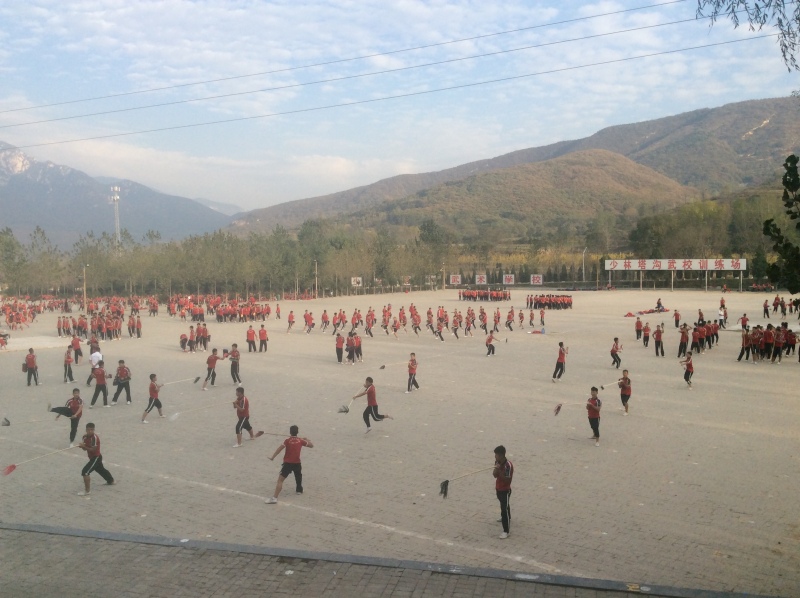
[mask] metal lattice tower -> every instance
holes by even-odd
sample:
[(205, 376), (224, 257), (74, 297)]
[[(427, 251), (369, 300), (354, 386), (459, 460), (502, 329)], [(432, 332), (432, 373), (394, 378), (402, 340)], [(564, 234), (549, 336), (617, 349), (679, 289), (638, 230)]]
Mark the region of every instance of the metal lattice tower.
[(112, 194), (110, 197), (110, 202), (114, 204), (115, 224), (115, 233), (117, 246), (121, 246), (121, 232), (119, 212), (119, 194), (121, 190), (119, 186), (111, 186), (111, 190)]

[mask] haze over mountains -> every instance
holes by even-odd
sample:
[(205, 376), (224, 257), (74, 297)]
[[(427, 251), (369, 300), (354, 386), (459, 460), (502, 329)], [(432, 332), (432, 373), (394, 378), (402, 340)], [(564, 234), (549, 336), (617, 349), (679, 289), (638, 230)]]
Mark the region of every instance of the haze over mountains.
[(228, 216), (187, 198), (164, 194), (132, 181), (105, 178), (108, 183), (101, 182), (83, 172), (49, 162), (40, 162), (0, 141), (0, 158), (0, 227), (9, 226), (21, 241), (27, 241), (28, 235), (38, 226), (44, 229), (51, 241), (62, 248), (67, 248), (78, 239), (79, 235), (94, 232), (95, 236), (114, 233), (114, 209), (109, 200), (111, 181), (120, 187), (120, 218), (122, 227), (128, 230), (138, 242), (149, 229), (160, 232), (164, 240), (176, 239), (221, 228), (230, 221)]
[(285, 203), (229, 217), (234, 205), (163, 194), (135, 182), (88, 175), (68, 167), (35, 160), (0, 141), (0, 155), (0, 227), (9, 226), (23, 243), (35, 226), (41, 226), (54, 243), (66, 249), (82, 234), (114, 233), (114, 212), (109, 200), (111, 184), (119, 184), (121, 225), (138, 241), (149, 230), (157, 230), (165, 241), (225, 228), (238, 234), (272, 231), (279, 224), (291, 230), (311, 218), (323, 218), (370, 228), (385, 224), (410, 231), (429, 216), (465, 236), (524, 236), (555, 227), (579, 227), (602, 212), (629, 218), (666, 209), (698, 198), (779, 180), (784, 159), (800, 146), (800, 102), (796, 97), (743, 102), (644, 122), (606, 128), (587, 138), (520, 150), (490, 159), (477, 161), (437, 172), (396, 176), (365, 186), (322, 196)]
[(231, 227), (245, 231), (268, 231), (278, 223), (291, 229), (309, 218), (328, 218), (333, 215), (368, 209), (389, 200), (396, 200), (455, 181), (484, 173), (557, 158), (581, 150), (600, 149), (618, 153), (683, 185), (692, 186), (710, 195), (773, 180), (786, 156), (797, 149), (800, 136), (800, 102), (797, 98), (778, 98), (735, 103), (712, 109), (705, 109), (645, 122), (608, 127), (587, 138), (520, 150), (490, 159), (473, 162), (437, 172), (396, 176), (365, 186), (324, 196), (290, 202), (237, 215)]

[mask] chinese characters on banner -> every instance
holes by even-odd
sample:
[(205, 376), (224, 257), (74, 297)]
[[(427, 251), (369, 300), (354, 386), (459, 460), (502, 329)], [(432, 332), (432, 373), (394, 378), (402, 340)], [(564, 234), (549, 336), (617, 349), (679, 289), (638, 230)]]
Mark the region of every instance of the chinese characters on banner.
[(362, 285), (362, 277), (351, 277), (351, 286), (356, 287), (361, 287)]
[(487, 275), (485, 274), (476, 274), (475, 277), (475, 284), (478, 285), (486, 285), (487, 283)]
[(539, 274), (532, 274), (530, 277), (530, 284), (533, 285), (543, 285), (543, 275)]
[(629, 258), (605, 260), (605, 271), (630, 271), (634, 270), (653, 271), (743, 271), (747, 269), (747, 260), (739, 258), (724, 259), (710, 258), (647, 259)]
[(411, 284), (411, 277), (409, 276), (404, 276), (403, 279), (403, 285), (406, 286), (410, 286)]
[(450, 280), (449, 284), (452, 285), (461, 285), (461, 275), (451, 274), (450, 276)]
[(515, 275), (513, 274), (504, 274), (503, 277), (503, 284), (506, 285), (511, 285), (515, 284)]

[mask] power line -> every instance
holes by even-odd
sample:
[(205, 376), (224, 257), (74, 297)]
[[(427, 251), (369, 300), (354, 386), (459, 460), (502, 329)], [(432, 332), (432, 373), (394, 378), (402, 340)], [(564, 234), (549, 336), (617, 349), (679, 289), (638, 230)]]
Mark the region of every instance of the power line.
[(5, 125), (0, 125), (0, 129), (4, 129), (105, 115), (138, 111), (148, 109), (248, 95), (343, 81), (436, 66), (522, 51), (599, 38), (697, 21), (696, 17), (681, 20), (638, 27), (537, 44), (515, 48), (415, 65), (345, 76), (300, 83), (296, 83), (266, 88), (221, 94), (199, 98), (193, 98), (140, 106), (102, 111)]
[(0, 152), (15, 150), (121, 137), (223, 124), (312, 112), (406, 98), (517, 80), (527, 78), (632, 61), (642, 59), (751, 41), (777, 36), (779, 34), (766, 34), (749, 38), (714, 43), (623, 58), (526, 74), (463, 84), (441, 88), (342, 103), (267, 114), (242, 117), (182, 125), (176, 125), (151, 129), (118, 133), (66, 140), (24, 145), (0, 150)]
[(123, 97), (181, 88), (253, 77), (344, 63), (426, 49), (526, 31), (622, 14), (631, 12), (686, 2), (688, 0), (669, 0), (664, 2), (649, 5), (559, 21), (470, 37), (401, 49), (353, 57), (321, 62), (312, 64), (221, 78), (120, 93), (32, 106), (0, 110), (0, 114), (30, 110), (93, 101)]

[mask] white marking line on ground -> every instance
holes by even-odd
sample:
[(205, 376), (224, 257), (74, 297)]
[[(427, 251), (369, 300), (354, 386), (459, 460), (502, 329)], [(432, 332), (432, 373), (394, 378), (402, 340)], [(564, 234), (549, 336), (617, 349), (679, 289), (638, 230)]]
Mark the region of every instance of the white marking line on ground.
[[(521, 556), (495, 551), (445, 539), (437, 539), (423, 534), (327, 511), (322, 511), (310, 507), (283, 502), (279, 505), (295, 508), (322, 516), (357, 525), (364, 526), (424, 541), (465, 550), (482, 553), (535, 567), (549, 573), (558, 574), (563, 574), (563, 571), (554, 566)], [(109, 462), (108, 466), (124, 469), (148, 476), (155, 476), (161, 479), (177, 481), (186, 484), (240, 496), (259, 499), (264, 502), (268, 497), (197, 481), (156, 473), (130, 466)], [(54, 448), (28, 442), (1, 437), (0, 440), (13, 442), (35, 448), (54, 450)], [(79, 458), (84, 456), (76, 453), (70, 454), (65, 451), (64, 455)], [(587, 576), (576, 572), (566, 573), (572, 576), (583, 577)]]

